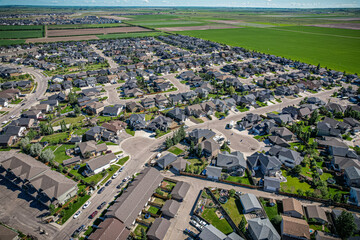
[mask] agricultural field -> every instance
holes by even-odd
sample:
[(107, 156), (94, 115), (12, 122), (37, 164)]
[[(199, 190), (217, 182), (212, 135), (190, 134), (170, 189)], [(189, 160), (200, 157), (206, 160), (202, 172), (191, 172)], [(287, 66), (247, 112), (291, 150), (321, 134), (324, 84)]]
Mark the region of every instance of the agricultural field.
[(360, 62), (360, 31), (356, 30), (324, 28), (300, 26), (294, 26), (292, 27), (281, 27), (261, 28), (249, 27), (233, 29), (223, 29), (196, 31), (182, 31), (176, 33), (205, 39), (233, 46), (238, 46), (253, 50), (281, 56), (295, 60), (299, 60), (308, 63), (316, 65), (320, 63), (322, 67), (327, 67), (331, 69), (353, 73), (360, 73), (360, 65), (356, 63)]
[(132, 33), (126, 33), (112, 34), (100, 35), (96, 35), (97, 38), (102, 39), (110, 39), (121, 38), (138, 37), (149, 37), (153, 36), (153, 37), (162, 35), (166, 35), (165, 33), (153, 31), (154, 32), (150, 32)]
[(46, 28), (49, 30), (58, 29), (75, 29), (92, 28), (103, 28), (120, 27), (127, 26), (127, 24), (121, 23), (110, 23), (106, 24), (78, 24), (60, 25), (50, 25)]
[(110, 28), (94, 28), (74, 29), (68, 29), (48, 30), (47, 32), (47, 36), (50, 37), (73, 36), (86, 35), (107, 34), (118, 33), (139, 32), (143, 32), (152, 31), (150, 30), (145, 28), (137, 27), (114, 27)]

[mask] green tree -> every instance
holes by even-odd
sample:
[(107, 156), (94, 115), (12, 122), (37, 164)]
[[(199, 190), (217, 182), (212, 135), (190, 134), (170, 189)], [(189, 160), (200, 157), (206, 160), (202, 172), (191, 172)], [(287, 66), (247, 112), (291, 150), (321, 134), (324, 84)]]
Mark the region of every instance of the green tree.
[(50, 149), (46, 149), (42, 151), (40, 155), (40, 159), (44, 162), (46, 162), (44, 163), (50, 162), (54, 160), (55, 156), (52, 150)]
[(242, 218), (239, 224), (239, 230), (243, 233), (247, 232), (246, 231), (246, 220), (244, 216), (242, 216)]
[(301, 166), (300, 165), (296, 165), (291, 171), (292, 174), (296, 176), (298, 176), (301, 172)]
[(22, 138), (20, 142), (20, 148), (25, 152), (27, 152), (29, 148), (30, 142), (29, 138), (27, 137), (23, 138)]
[(236, 192), (234, 189), (230, 189), (232, 190), (229, 190), (229, 195), (230, 197), (234, 197)]
[(81, 113), (81, 110), (79, 106), (77, 105), (76, 104), (74, 108), (74, 112), (77, 116), (78, 115)]
[(198, 144), (197, 151), (197, 153), (196, 153), (199, 158), (201, 157), (202, 153), (202, 149), (200, 144)]
[(271, 221), (274, 226), (280, 226), (282, 219), (283, 218), (279, 215), (278, 215), (274, 216), (274, 217)]
[(50, 214), (53, 215), (55, 212), (55, 206), (52, 204), (50, 204), (49, 207)]
[(354, 218), (352, 214), (346, 211), (343, 211), (340, 215), (335, 221), (335, 225), (336, 229), (337, 232), (342, 239), (346, 239), (353, 235), (353, 234), (356, 229), (356, 225), (354, 222)]
[(30, 147), (30, 151), (29, 151), (31, 156), (36, 157), (40, 155), (42, 151), (43, 148), (41, 144), (39, 143), (34, 143), (36, 144), (31, 144)]
[(38, 132), (33, 129), (30, 129), (27, 135), (27, 136), (29, 139), (30, 140), (34, 139), (38, 134)]
[(144, 228), (141, 228), (141, 240), (147, 240), (147, 236), (145, 231)]

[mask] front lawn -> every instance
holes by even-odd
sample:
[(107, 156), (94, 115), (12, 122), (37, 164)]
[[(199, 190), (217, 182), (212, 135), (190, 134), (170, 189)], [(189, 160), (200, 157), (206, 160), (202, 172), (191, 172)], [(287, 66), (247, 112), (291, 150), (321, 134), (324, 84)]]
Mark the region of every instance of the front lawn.
[(135, 131), (134, 131), (127, 127), (125, 130), (127, 134), (131, 135), (132, 136), (136, 135), (135, 134)]
[(228, 234), (229, 234), (234, 231), (233, 230), (230, 225), (225, 218), (221, 219), (216, 215), (216, 208), (206, 208), (202, 214), (202, 217), (206, 220), (211, 224), (213, 225), (222, 232), (227, 235)]
[(100, 185), (102, 185), (106, 183), (112, 176), (114, 174), (119, 170), (120, 166), (112, 165), (111, 166), (111, 167), (107, 169), (106, 170), (108, 174), (103, 180)]
[(162, 131), (158, 132), (160, 133), (156, 135), (155, 138), (158, 138), (163, 136), (171, 132), (171, 131), (169, 128), (166, 132)]
[(178, 148), (175, 146), (174, 146), (170, 148), (169, 147), (168, 151), (176, 155), (179, 155), (184, 152), (183, 150)]
[(245, 112), (250, 110), (246, 107), (241, 108), (240, 106), (235, 107), (241, 112)]
[(123, 165), (128, 161), (130, 157), (128, 156), (125, 157), (120, 159), (117, 163), (119, 165)]
[(24, 99), (19, 99), (21, 98), (14, 100), (9, 103), (12, 104), (18, 104), (22, 102), (23, 100)]
[(221, 112), (216, 111), (215, 114), (215, 118), (216, 116), (219, 120), (221, 117), (226, 117), (226, 114)]
[(259, 102), (261, 101), (256, 101), (256, 102), (260, 107), (264, 107), (268, 105), (267, 103)]
[(193, 116), (189, 117), (189, 119), (190, 119), (194, 122), (198, 124), (203, 123), (204, 123), (204, 120), (200, 119), (201, 118), (196, 118)]
[(91, 197), (88, 195), (84, 195), (83, 197), (79, 197), (76, 202), (70, 205), (71, 207), (67, 209), (61, 210), (64, 211), (64, 215), (62, 217), (60, 221), (62, 221), (59, 223), (64, 224), (81, 206)]

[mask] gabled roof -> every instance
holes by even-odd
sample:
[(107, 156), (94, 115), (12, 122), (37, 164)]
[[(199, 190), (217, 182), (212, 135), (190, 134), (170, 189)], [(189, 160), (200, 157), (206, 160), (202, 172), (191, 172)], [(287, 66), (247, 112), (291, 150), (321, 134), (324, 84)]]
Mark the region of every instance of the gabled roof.
[(353, 180), (360, 179), (360, 169), (354, 166), (352, 166), (347, 168), (346, 167), (345, 172), (346, 176), (351, 180)]
[(185, 197), (187, 193), (190, 188), (190, 184), (186, 182), (180, 181), (175, 185), (175, 186), (172, 191), (171, 194), (175, 199), (181, 199), (185, 198)]
[(160, 240), (164, 239), (167, 232), (171, 224), (172, 223), (168, 220), (164, 218), (156, 218), (154, 222), (151, 225), (147, 233), (148, 238), (152, 240)]
[(256, 218), (248, 220), (248, 228), (252, 230), (252, 233), (256, 236), (252, 236), (257, 240), (261, 240), (263, 239), (270, 240), (280, 240), (281, 238), (280, 236), (268, 218), (263, 219), (259, 218)]
[(308, 239), (310, 239), (309, 225), (308, 224), (305, 220), (296, 218), (294, 218), (283, 215), (282, 218), (283, 218), (282, 225), (283, 226), (282, 230), (282, 234), (290, 235), (291, 236), (300, 237)]
[(203, 137), (207, 139), (209, 139), (215, 136), (215, 133), (212, 131), (208, 129), (194, 129), (193, 131), (189, 133), (189, 136), (195, 138), (195, 139), (199, 139)]
[(88, 239), (91, 240), (110, 240), (108, 239), (117, 240), (126, 240), (130, 232), (125, 226), (122, 222), (115, 218), (105, 218), (105, 220), (100, 223), (97, 228), (96, 231), (91, 234)]
[(11, 240), (15, 239), (18, 235), (19, 234), (6, 227), (2, 225), (0, 225), (0, 239), (3, 240)]
[(108, 164), (115, 159), (116, 159), (116, 156), (112, 153), (109, 154), (100, 156), (96, 158), (92, 159), (91, 160), (87, 162), (87, 164), (90, 168), (93, 171), (104, 166)]
[(200, 232), (199, 238), (202, 240), (222, 240), (226, 238), (226, 235), (219, 230), (211, 224), (210, 224), (206, 226), (205, 226), (201, 233)]
[(261, 205), (255, 195), (250, 193), (248, 193), (240, 196), (240, 201), (245, 211), (248, 211), (252, 209), (258, 210), (262, 209)]
[(327, 218), (326, 214), (323, 208), (322, 208), (317, 205), (308, 205), (310, 206), (306, 206), (307, 217), (310, 218), (320, 219), (326, 222), (328, 221)]
[(282, 199), (283, 207), (283, 212), (285, 212), (294, 211), (303, 215), (303, 210), (301, 202), (296, 199), (292, 198)]
[(207, 176), (216, 177), (220, 178), (221, 176), (221, 174), (222, 168), (213, 166), (207, 166), (206, 169), (206, 174)]
[(157, 164), (159, 164), (163, 166), (164, 168), (168, 166), (172, 163), (177, 160), (177, 156), (176, 155), (172, 153), (169, 153), (157, 160)]
[(174, 218), (177, 213), (180, 207), (180, 203), (176, 201), (171, 199), (172, 200), (167, 200), (163, 206), (162, 206), (161, 210), (162, 214), (166, 216)]
[(237, 152), (233, 152), (230, 154), (227, 152), (223, 152), (218, 154), (217, 158), (216, 165), (220, 167), (225, 167), (229, 168), (238, 166), (244, 168), (246, 168), (246, 161), (242, 152), (236, 151)]

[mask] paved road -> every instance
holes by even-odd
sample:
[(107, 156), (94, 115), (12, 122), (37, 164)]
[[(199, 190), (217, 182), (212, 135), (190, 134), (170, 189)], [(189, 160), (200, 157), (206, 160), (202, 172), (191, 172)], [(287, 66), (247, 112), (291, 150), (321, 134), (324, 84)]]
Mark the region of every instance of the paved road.
[(95, 45), (91, 45), (91, 46), (95, 52), (101, 56), (102, 57), (106, 59), (110, 66), (110, 68), (117, 68), (119, 65), (110, 57), (104, 55), (102, 51), (98, 49)]
[(28, 73), (34, 76), (34, 80), (37, 84), (37, 88), (32, 93), (28, 94), (21, 104), (18, 104), (13, 107), (9, 112), (9, 113), (1, 117), (0, 118), (0, 123), (6, 120), (6, 121), (9, 120), (12, 115), (20, 116), (22, 110), (24, 109), (28, 109), (32, 106), (42, 97), (43, 97), (47, 89), (48, 83), (48, 77), (42, 74), (43, 73), (39, 70), (35, 69), (31, 67), (21, 67), (21, 68), (24, 73)]

